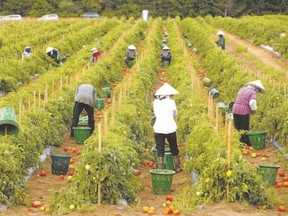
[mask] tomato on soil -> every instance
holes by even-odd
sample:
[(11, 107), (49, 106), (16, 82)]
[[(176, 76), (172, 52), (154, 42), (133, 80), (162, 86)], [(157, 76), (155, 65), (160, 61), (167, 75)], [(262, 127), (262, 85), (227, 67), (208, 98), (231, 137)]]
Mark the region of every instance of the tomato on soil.
[(282, 171), (278, 172), (278, 174), (279, 177), (284, 177), (285, 175), (286, 174)]

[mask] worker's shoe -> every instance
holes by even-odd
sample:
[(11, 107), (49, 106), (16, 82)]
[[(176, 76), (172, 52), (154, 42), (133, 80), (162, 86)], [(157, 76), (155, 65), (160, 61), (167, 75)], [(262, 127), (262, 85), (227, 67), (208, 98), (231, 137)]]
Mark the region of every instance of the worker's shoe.
[(177, 156), (173, 156), (174, 167), (174, 171), (177, 173), (181, 172), (182, 171), (184, 170), (181, 168), (180, 157), (179, 155), (175, 155)]
[(156, 169), (163, 169), (163, 157), (157, 157), (156, 165)]

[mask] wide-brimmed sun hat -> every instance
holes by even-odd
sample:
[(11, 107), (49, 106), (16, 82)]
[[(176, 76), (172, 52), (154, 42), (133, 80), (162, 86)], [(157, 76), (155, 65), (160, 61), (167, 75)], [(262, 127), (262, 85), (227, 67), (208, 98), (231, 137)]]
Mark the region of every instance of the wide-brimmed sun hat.
[(256, 80), (254, 81), (248, 82), (247, 85), (252, 85), (259, 89), (260, 92), (263, 93), (265, 92), (265, 89), (263, 85), (260, 80)]
[(223, 30), (222, 32), (221, 30), (217, 32), (217, 35), (224, 35)]
[(167, 83), (165, 83), (156, 91), (155, 96), (171, 95), (179, 94), (179, 92), (177, 90)]
[(93, 52), (93, 51), (97, 51), (97, 48), (93, 47), (90, 51)]
[(169, 50), (170, 48), (169, 47), (165, 45), (163, 48), (163, 50)]
[(136, 50), (136, 48), (133, 44), (129, 46), (128, 49)]
[(51, 52), (53, 49), (53, 47), (47, 47), (46, 52), (47, 53)]

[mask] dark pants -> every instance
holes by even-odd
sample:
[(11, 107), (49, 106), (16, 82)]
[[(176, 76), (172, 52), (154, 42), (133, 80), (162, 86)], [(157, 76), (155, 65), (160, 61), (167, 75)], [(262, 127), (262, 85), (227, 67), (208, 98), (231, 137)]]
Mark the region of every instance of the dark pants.
[(248, 136), (247, 133), (249, 130), (250, 119), (250, 115), (249, 114), (245, 115), (241, 115), (233, 114), (234, 118), (234, 125), (236, 130), (241, 131), (241, 130), (245, 133), (241, 134), (240, 142), (247, 144), (249, 146), (251, 146), (251, 144)]
[(94, 108), (89, 106), (89, 105), (83, 103), (75, 102), (74, 106), (73, 115), (71, 130), (71, 132), (70, 137), (74, 137), (74, 134), (73, 127), (77, 127), (79, 121), (79, 117), (84, 108), (88, 115), (88, 127), (92, 128), (91, 129), (90, 132), (90, 136), (93, 133), (94, 129), (95, 120), (94, 119)]
[(171, 57), (169, 58), (165, 57), (161, 57), (161, 61), (163, 62), (164, 61), (168, 61), (170, 65), (171, 61)]
[(164, 157), (165, 151), (165, 140), (167, 137), (167, 141), (168, 141), (172, 156), (175, 156), (179, 154), (179, 150), (177, 145), (177, 141), (176, 132), (168, 134), (166, 134), (154, 133), (154, 137), (156, 145), (157, 152), (157, 156), (160, 157)]

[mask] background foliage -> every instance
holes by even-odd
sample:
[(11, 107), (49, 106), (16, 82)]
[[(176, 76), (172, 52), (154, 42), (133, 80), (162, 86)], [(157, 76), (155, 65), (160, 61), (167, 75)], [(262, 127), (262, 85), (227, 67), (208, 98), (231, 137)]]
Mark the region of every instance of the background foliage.
[(81, 16), (84, 11), (94, 11), (109, 17), (116, 16), (139, 17), (142, 10), (147, 9), (152, 16), (173, 17), (179, 16), (182, 17), (188, 17), (204, 16), (210, 14), (213, 16), (226, 16), (239, 17), (245, 15), (254, 15), (277, 14), (288, 14), (288, 4), (287, 0), (260, 0), (256, 1), (250, 0), (152, 0), (154, 1), (146, 0), (82, 0), (11, 0), (0, 0), (0, 14), (9, 14), (13, 13), (20, 14), (23, 16), (40, 16), (49, 13), (57, 13), (61, 16)]

